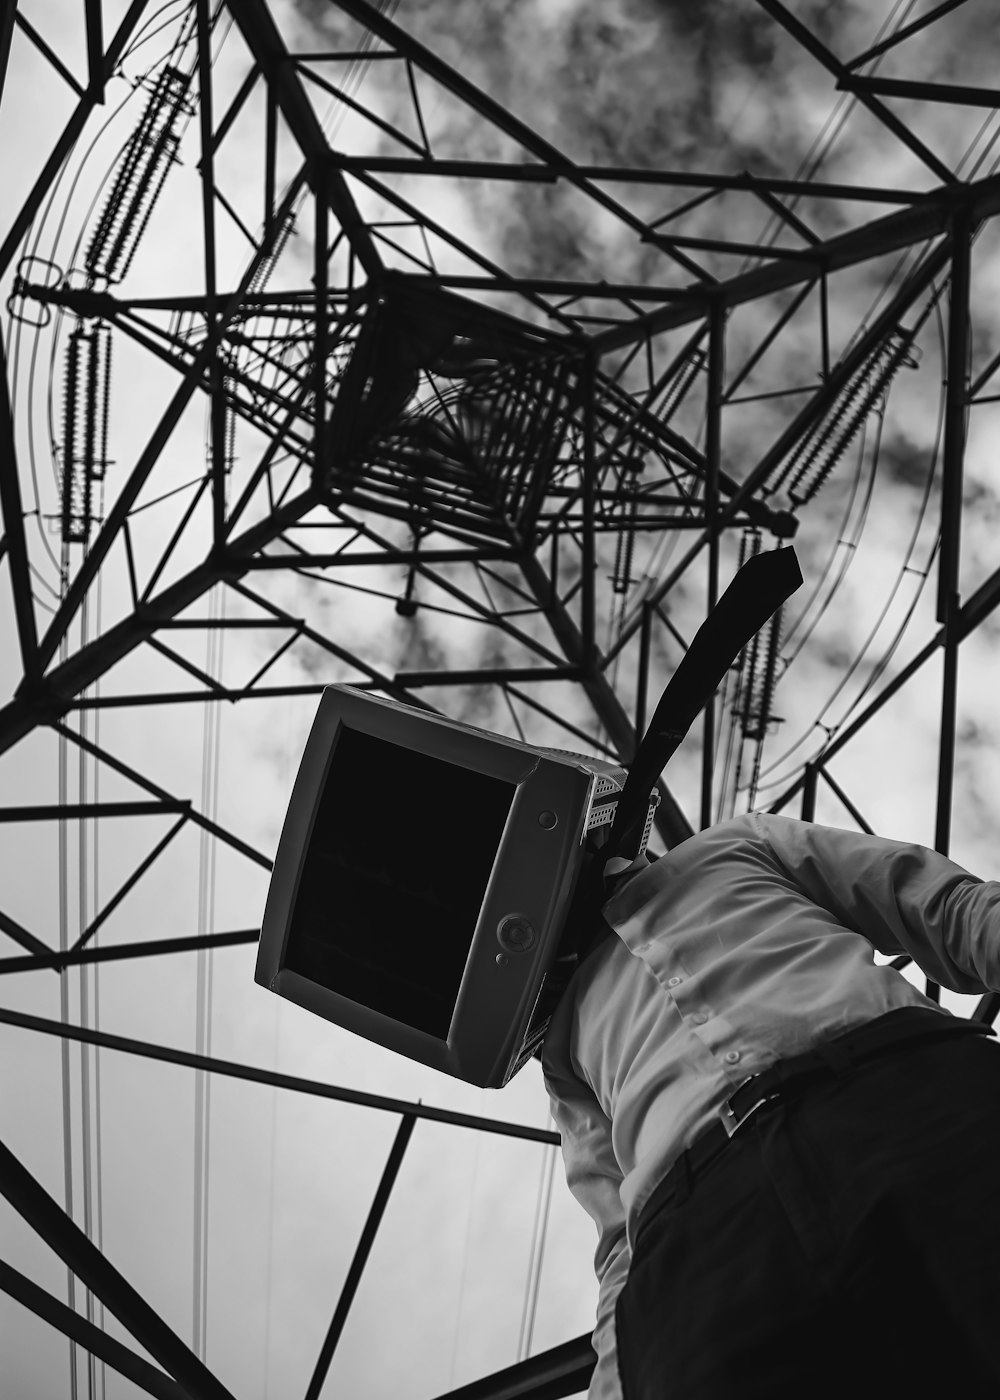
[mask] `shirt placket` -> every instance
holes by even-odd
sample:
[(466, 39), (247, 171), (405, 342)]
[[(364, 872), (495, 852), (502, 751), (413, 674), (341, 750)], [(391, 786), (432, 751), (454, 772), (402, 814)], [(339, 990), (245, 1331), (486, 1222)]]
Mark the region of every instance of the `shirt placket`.
[[(741, 1068), (744, 1057), (744, 1047), (733, 1044), (734, 1032), (726, 1019), (716, 1013), (704, 996), (699, 984), (701, 980), (683, 971), (672, 969), (662, 982), (685, 1028), (697, 1037), (699, 1043), (722, 1065), (726, 1078), (734, 1084), (740, 1083), (747, 1077)], [(706, 1033), (706, 1028), (711, 1026), (713, 1030)]]

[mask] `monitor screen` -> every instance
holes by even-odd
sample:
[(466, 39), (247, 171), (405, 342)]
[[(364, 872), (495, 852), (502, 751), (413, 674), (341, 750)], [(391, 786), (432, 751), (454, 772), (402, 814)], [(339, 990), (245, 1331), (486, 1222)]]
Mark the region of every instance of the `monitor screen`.
[(442, 1040), (447, 1038), (479, 912), (516, 788), (514, 784), (390, 742), (341, 724), (325, 777), (291, 915), (284, 960), (287, 967), (349, 999)]

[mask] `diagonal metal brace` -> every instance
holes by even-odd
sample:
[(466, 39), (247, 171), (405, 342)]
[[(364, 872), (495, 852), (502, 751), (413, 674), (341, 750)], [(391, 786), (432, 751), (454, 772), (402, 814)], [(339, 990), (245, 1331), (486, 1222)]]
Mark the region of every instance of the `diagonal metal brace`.
[(105, 1305), (160, 1365), (196, 1400), (235, 1400), (230, 1391), (217, 1379), (127, 1281), (4, 1144), (0, 1142), (0, 1193), (79, 1278)]

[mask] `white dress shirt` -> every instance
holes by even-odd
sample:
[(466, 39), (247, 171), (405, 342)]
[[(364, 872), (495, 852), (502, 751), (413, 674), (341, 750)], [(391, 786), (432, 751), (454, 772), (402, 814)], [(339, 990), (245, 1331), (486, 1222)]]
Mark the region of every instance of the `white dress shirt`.
[(720, 1106), (743, 1081), (773, 1064), (894, 1009), (910, 1006), (937, 1007), (894, 969), (874, 962), (874, 953), (909, 954), (927, 975), (947, 988), (964, 993), (1000, 988), (1000, 883), (981, 881), (941, 855), (921, 847), (768, 815), (750, 814), (702, 831), (626, 881), (608, 901), (603, 914), (614, 930), (576, 972), (558, 1006), (543, 1047), (543, 1071), (562, 1145), (568, 1186), (598, 1226), (595, 1266), (600, 1286), (594, 1347), (598, 1357), (588, 1400), (621, 1400), (614, 1336), (614, 1302), (627, 1276), (638, 1216), (650, 1195), (682, 1151), (718, 1119)]

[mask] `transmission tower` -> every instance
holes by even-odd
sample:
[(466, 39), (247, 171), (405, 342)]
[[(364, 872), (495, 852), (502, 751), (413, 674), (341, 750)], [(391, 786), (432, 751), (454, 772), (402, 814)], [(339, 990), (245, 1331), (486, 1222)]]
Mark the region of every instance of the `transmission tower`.
[[(533, 1190), (558, 1141), (546, 1125), (483, 1114), (468, 1096), (432, 1109), (387, 1056), (376, 1086), (332, 1028), (293, 1026), (280, 1052), (252, 981), (253, 946), (293, 769), (323, 686), (345, 682), (527, 740), (629, 762), (660, 689), (741, 561), (794, 542), (807, 585), (743, 653), (662, 783), (654, 850), (752, 805), (872, 831), (904, 818), (921, 839), (978, 867), (1000, 822), (982, 744), (991, 616), (1000, 596), (986, 427), (1000, 398), (995, 308), (1000, 122), (995, 25), (988, 0), (830, 7), (752, 0), (689, 17), (669, 5), (597, 23), (583, 6), (508, 14), (506, 7), (224, 0), (36, 5), (7, 0), (0, 29), (5, 164), (0, 482), (3, 673), (0, 738), (4, 844), (0, 1018), (7, 1066), (0, 1185), (12, 1231), (0, 1265), (3, 1323), (40, 1391), (77, 1395), (263, 1396), (244, 1379), (245, 1334), (270, 1328), (270, 1294), (233, 1316), (245, 1222), (225, 1215), (260, 1168), (261, 1101), (336, 1102), (358, 1114), (358, 1161), (386, 1160), (376, 1185), (347, 1173), (359, 1226), (333, 1246), (326, 1294), (297, 1302), (299, 1370), (270, 1376), (271, 1394), (332, 1395), (382, 1221), (423, 1134), (442, 1162), (458, 1140), (521, 1153)], [(588, 1333), (534, 1345), (546, 1227), (541, 1190), (518, 1338), (425, 1391), (400, 1356), (371, 1357), (371, 1394), (561, 1397), (585, 1391), (592, 1364)], [(167, 1237), (186, 1230), (185, 1311), (166, 1303)], [(270, 1194), (320, 1191), (301, 1161), (285, 1178), (271, 1159)], [(999, 1009), (993, 993), (960, 1009), (990, 1021)], [(392, 1291), (378, 1307), (417, 1307)]]

